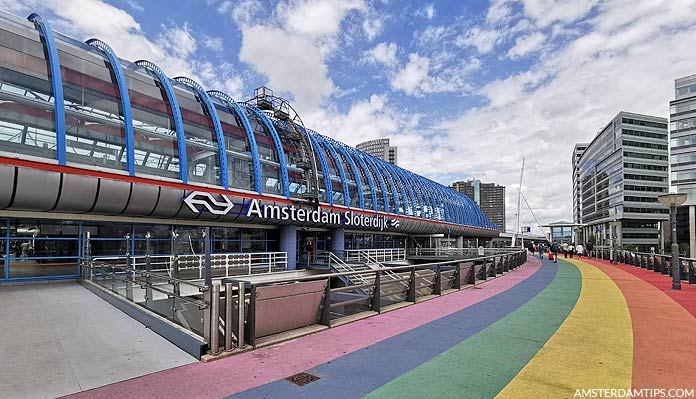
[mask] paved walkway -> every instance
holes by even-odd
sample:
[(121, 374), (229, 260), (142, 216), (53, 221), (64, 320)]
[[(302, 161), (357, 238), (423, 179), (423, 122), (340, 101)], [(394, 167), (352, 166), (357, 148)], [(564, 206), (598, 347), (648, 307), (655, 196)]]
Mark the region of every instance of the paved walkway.
[[(163, 398), (362, 398), (550, 398), (577, 397), (577, 389), (604, 388), (679, 388), (696, 389), (696, 288), (685, 284), (683, 291), (671, 291), (668, 277), (629, 266), (615, 266), (599, 261), (578, 259), (553, 263), (531, 259), (526, 266), (479, 286), (284, 343), (209, 363), (195, 363), (77, 394), (77, 398), (121, 398), (140, 397)], [(299, 372), (307, 372), (321, 378), (300, 388), (284, 379)]]
[(0, 286), (0, 398), (53, 398), (85, 390), (197, 361), (187, 354), (141, 324), (76, 283), (63, 283), (21, 286)]

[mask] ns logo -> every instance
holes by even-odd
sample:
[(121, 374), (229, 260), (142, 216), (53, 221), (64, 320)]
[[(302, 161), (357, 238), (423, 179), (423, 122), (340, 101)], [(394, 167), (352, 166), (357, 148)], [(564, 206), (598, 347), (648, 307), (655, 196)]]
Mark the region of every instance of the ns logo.
[(390, 226), (395, 229), (400, 227), (400, 222), (398, 219), (394, 218), (391, 218), (389, 224)]

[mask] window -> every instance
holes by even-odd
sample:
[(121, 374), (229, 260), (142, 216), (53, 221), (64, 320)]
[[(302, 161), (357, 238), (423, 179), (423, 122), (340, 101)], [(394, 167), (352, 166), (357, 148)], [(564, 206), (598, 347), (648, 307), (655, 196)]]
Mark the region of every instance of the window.
[(630, 124), (655, 128), (662, 129), (667, 129), (667, 124), (665, 123), (661, 123), (657, 122), (640, 120), (636, 119), (628, 118), (622, 118), (622, 123), (626, 124)]
[(642, 142), (639, 142), (627, 140), (623, 140), (622, 143), (624, 146), (628, 146), (644, 148), (663, 150), (667, 150), (667, 146), (662, 144), (658, 144)]

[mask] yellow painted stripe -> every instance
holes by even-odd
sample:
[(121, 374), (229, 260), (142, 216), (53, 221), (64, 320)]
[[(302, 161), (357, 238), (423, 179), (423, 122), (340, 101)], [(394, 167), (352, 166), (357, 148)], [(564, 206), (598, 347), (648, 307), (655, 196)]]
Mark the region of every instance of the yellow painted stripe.
[[(633, 340), (630, 314), (624, 296), (613, 280), (597, 268), (581, 261), (571, 260), (582, 272), (582, 288), (577, 304), (561, 326), (538, 353), (499, 394), (498, 398), (566, 397), (573, 398), (577, 389), (602, 388), (619, 388), (630, 389), (632, 372)], [(569, 267), (562, 262), (559, 262), (559, 267)]]

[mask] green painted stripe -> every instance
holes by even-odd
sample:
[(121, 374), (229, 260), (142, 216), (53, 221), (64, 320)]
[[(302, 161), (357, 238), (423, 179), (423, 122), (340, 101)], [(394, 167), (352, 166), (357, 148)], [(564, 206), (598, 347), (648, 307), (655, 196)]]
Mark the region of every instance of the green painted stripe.
[(546, 289), (518, 309), (477, 334), (370, 393), (364, 398), (491, 398), (501, 391), (536, 354), (560, 326), (574, 307), (578, 299), (582, 286), (581, 274), (577, 267), (565, 261), (560, 261), (558, 273)]

